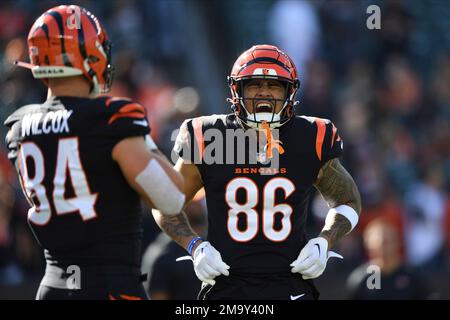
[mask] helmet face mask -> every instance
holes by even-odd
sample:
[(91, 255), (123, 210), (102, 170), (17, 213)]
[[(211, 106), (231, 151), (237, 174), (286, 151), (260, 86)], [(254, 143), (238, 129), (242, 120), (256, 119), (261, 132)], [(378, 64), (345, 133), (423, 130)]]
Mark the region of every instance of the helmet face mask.
[[(48, 85), (47, 78), (62, 78), (82, 75), (91, 85), (91, 95), (109, 92), (112, 84), (113, 74), (113, 68), (111, 64), (111, 43), (105, 30), (97, 18), (91, 13), (85, 9), (75, 5), (62, 5), (50, 9), (37, 19), (30, 30), (28, 37), (29, 54), (31, 63), (15, 62), (20, 66), (31, 69), (34, 77), (42, 80)], [(77, 23), (73, 25), (74, 15)]]
[[(248, 126), (256, 129), (260, 128), (263, 121), (267, 123), (271, 127), (277, 127), (282, 125), (286, 122), (290, 120), (291, 116), (290, 112), (293, 108), (289, 108), (289, 99), (290, 101), (289, 93), (291, 84), (287, 81), (281, 80), (277, 78), (267, 77), (260, 77), (256, 76), (248, 79), (245, 78), (241, 80), (237, 81), (239, 98), (239, 104), (243, 111), (239, 114), (239, 118), (244, 117), (243, 121), (245, 121)], [(245, 94), (245, 88), (248, 82), (255, 79), (262, 80), (276, 80), (281, 84), (284, 90), (284, 97), (280, 99), (275, 97), (247, 97)], [(266, 107), (267, 111), (262, 112), (257, 110), (257, 104), (262, 101), (269, 102), (271, 106), (270, 108)], [(251, 110), (249, 110), (248, 105), (252, 106)]]
[[(290, 58), (283, 52), (274, 46), (266, 45), (257, 45), (242, 53), (235, 63), (231, 74), (228, 78), (228, 84), (232, 94), (232, 98), (228, 100), (232, 103), (232, 110), (236, 115), (241, 123), (249, 128), (261, 129), (264, 122), (272, 128), (280, 127), (286, 123), (294, 116), (293, 107), (296, 103), (294, 99), (299, 86), (299, 82), (295, 66)], [(276, 80), (285, 85), (285, 95), (284, 99), (257, 98), (247, 97), (244, 96), (244, 86), (250, 81), (255, 79)], [(253, 111), (258, 100), (271, 101), (272, 107), (271, 112), (250, 112), (246, 107), (246, 103), (253, 103)], [(281, 103), (281, 109), (277, 112), (276, 107), (277, 103)]]
[(106, 93), (106, 92), (110, 92), (113, 81), (114, 75), (114, 68), (111, 63), (112, 61), (111, 57), (112, 53), (112, 42), (108, 40), (106, 40), (103, 45), (103, 48), (106, 54), (107, 58), (107, 65), (103, 74), (103, 77), (105, 81), (105, 86), (102, 91)]
[(95, 95), (101, 93), (105, 93), (110, 92), (114, 76), (114, 68), (111, 63), (112, 42), (106, 39), (99, 47), (106, 58), (106, 66), (102, 75), (103, 80), (103, 84), (101, 86), (98, 82), (98, 77), (95, 75), (93, 76), (94, 80), (92, 83), (92, 87), (91, 94)]

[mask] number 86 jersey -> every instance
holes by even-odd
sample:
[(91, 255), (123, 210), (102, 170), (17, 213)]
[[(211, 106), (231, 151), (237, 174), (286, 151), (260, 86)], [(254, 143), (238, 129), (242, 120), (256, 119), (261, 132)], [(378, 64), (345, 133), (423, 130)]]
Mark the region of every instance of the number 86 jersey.
[(10, 128), (6, 138), (10, 158), (15, 164), (23, 191), (31, 207), (28, 213), (29, 224), (37, 240), (45, 250), (46, 259), (49, 264), (69, 265), (122, 264), (139, 267), (141, 234), (140, 197), (127, 183), (117, 163), (111, 157), (113, 147), (124, 138), (135, 136), (144, 136), (150, 132), (143, 107), (129, 100), (106, 97), (93, 99), (69, 97), (60, 97), (48, 100), (44, 103), (25, 106), (15, 111), (4, 123)]
[[(329, 160), (341, 156), (343, 144), (335, 126), (329, 120), (309, 117), (294, 117), (277, 131), (277, 135), (266, 139), (267, 143), (264, 148), (252, 148), (251, 136), (238, 143), (239, 137), (237, 130), (248, 132), (253, 129), (243, 130), (234, 115), (214, 115), (187, 120), (182, 124), (173, 151), (186, 162), (195, 164), (199, 171), (205, 190), (208, 213), (208, 239), (221, 254), (224, 261), (231, 267), (230, 272), (234, 274), (253, 274), (286, 273), (290, 272), (290, 263), (295, 260), (307, 241), (305, 230), (309, 197), (321, 166)], [(278, 158), (275, 167), (273, 161), (265, 161)]]

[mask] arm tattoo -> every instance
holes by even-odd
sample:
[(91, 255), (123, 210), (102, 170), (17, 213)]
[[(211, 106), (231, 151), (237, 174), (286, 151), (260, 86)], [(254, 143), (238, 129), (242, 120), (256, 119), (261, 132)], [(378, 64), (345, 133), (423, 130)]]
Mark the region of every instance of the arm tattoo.
[(190, 225), (184, 212), (173, 216), (169, 216), (161, 214), (158, 210), (152, 210), (153, 215), (155, 220), (158, 225), (165, 233), (182, 247), (186, 248), (187, 244), (192, 238), (198, 236), (193, 230)]
[(334, 221), (326, 224), (320, 233), (319, 236), (324, 238), (328, 240), (329, 245), (329, 249), (333, 247), (336, 243), (338, 241), (347, 234), (350, 229), (351, 229), (351, 225), (347, 218), (341, 215), (334, 215)]
[(339, 205), (345, 204), (350, 206), (358, 212), (361, 212), (360, 196), (356, 185), (351, 176), (347, 171), (340, 163), (338, 159), (332, 159), (325, 164), (321, 169), (322, 172), (320, 173), (315, 185), (330, 207), (335, 207)]
[[(321, 169), (317, 180), (315, 186), (330, 207), (335, 207), (341, 205), (347, 205), (351, 207), (360, 215), (361, 209), (361, 203), (359, 191), (352, 177), (340, 163), (338, 159), (332, 159), (325, 164)], [(350, 230), (351, 226), (350, 222), (343, 215), (336, 215), (334, 221), (327, 223), (321, 233), (328, 241), (330, 246), (331, 247)]]

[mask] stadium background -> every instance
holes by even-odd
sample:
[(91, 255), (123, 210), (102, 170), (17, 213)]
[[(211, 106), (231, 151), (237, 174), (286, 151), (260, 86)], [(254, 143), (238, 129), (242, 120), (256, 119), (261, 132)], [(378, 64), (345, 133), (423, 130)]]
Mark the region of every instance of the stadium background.
[[(450, 299), (450, 293), (450, 66), (450, 1), (353, 1), (349, 0), (317, 1), (230, 0), (224, 1), (139, 0), (119, 1), (72, 1), (93, 12), (104, 24), (113, 42), (113, 63), (116, 69), (112, 95), (128, 96), (145, 105), (148, 111), (153, 137), (165, 153), (171, 150), (171, 134), (185, 118), (204, 114), (228, 112), (226, 78), (237, 55), (256, 43), (272, 43), (285, 50), (296, 62), (302, 83), (298, 98), (301, 102), (296, 113), (333, 119), (345, 142), (345, 153), (342, 161), (356, 180), (362, 195), (363, 210), (360, 226), (336, 248), (346, 259), (341, 262), (330, 262), (325, 273), (317, 282), (324, 299), (346, 299), (346, 281), (350, 273), (367, 259), (361, 234), (369, 221), (382, 216), (395, 225), (403, 240), (402, 250), (405, 263), (427, 282), (430, 299)], [(0, 177), (0, 299), (32, 299), (44, 269), (42, 254), (26, 225), (27, 205), (19, 189), (15, 173), (7, 160), (3, 140), (6, 130), (1, 127)], [(18, 59), (27, 60), (26, 37), (34, 19), (51, 7), (69, 2), (19, 0), (0, 2), (0, 117), (2, 123), (8, 114), (23, 104), (43, 101), (47, 93), (42, 82), (33, 79), (30, 72), (14, 67), (12, 62)], [(319, 197), (312, 202), (309, 224), (310, 235), (316, 235), (323, 222), (324, 207)], [(370, 30), (366, 28), (367, 8), (371, 3), (381, 7), (381, 30)], [(147, 214), (144, 248), (155, 240), (158, 230), (151, 217)]]

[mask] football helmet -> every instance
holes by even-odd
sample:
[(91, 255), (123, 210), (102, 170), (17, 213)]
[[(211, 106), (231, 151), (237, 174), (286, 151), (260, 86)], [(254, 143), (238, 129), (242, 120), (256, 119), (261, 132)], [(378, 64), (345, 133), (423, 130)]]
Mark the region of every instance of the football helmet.
[(84, 8), (74, 5), (61, 5), (50, 9), (40, 16), (33, 24), (28, 35), (28, 41), (29, 55), (31, 63), (16, 61), (17, 65), (31, 69), (34, 78), (42, 79), (47, 84), (47, 78), (68, 77), (82, 75), (91, 83), (91, 94), (105, 93), (110, 91), (113, 75), (113, 68), (111, 64), (111, 43), (105, 30), (97, 18)]
[[(294, 116), (293, 106), (299, 102), (294, 101), (296, 93), (300, 85), (296, 68), (291, 58), (281, 50), (275, 46), (271, 45), (255, 45), (241, 54), (235, 62), (230, 76), (228, 76), (228, 83), (232, 96), (228, 101), (232, 103), (232, 110), (237, 116), (246, 126), (259, 129), (263, 128), (263, 123), (273, 128), (280, 127), (288, 121)], [(275, 108), (276, 103), (280, 99), (274, 99), (272, 112), (258, 112), (250, 113), (245, 106), (245, 100), (256, 100), (253, 98), (248, 98), (243, 96), (245, 82), (253, 79), (274, 79), (284, 84), (286, 88), (286, 96), (282, 101), (282, 108), (277, 114)]]

